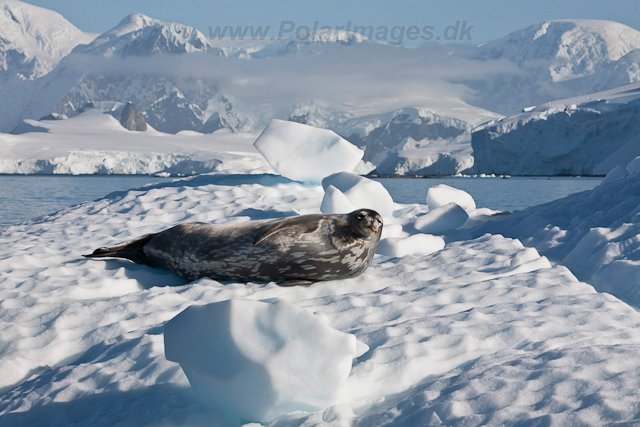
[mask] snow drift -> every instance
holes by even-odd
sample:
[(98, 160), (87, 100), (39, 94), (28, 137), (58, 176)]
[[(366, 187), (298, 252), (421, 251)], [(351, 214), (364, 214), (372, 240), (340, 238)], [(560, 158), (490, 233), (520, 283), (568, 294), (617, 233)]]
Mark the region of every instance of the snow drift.
[(637, 307), (640, 306), (640, 261), (638, 256), (640, 245), (640, 177), (637, 169), (640, 159), (636, 158), (624, 172), (616, 170), (596, 188), (545, 204), (532, 207), (480, 226), (473, 234), (478, 235), (489, 232), (520, 239), (525, 245), (534, 247), (544, 255), (567, 266), (579, 279), (587, 281), (600, 291), (610, 293)]

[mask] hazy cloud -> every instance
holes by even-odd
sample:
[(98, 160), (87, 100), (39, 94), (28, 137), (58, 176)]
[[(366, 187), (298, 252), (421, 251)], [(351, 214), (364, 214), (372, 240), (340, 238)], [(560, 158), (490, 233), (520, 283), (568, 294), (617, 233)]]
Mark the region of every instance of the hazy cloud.
[(517, 67), (506, 61), (481, 61), (464, 58), (465, 47), (448, 47), (429, 45), (416, 48), (406, 48), (374, 43), (365, 43), (349, 46), (326, 43), (309, 52), (260, 59), (230, 58), (217, 56), (210, 53), (198, 53), (141, 57), (118, 58), (73, 54), (65, 60), (65, 65), (86, 74), (125, 75), (139, 74), (164, 76), (179, 79), (207, 79), (230, 95), (249, 102), (289, 105), (311, 99), (326, 101), (336, 106), (343, 105), (349, 109), (385, 107), (394, 108), (405, 106), (427, 106), (434, 102), (466, 97), (470, 89), (459, 82), (470, 79), (482, 79), (497, 73), (518, 73)]

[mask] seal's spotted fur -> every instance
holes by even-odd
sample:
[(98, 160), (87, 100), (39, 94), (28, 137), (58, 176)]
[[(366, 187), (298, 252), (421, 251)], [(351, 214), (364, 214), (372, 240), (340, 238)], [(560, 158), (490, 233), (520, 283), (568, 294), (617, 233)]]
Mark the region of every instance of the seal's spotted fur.
[(284, 285), (301, 284), (354, 277), (362, 273), (368, 266), (376, 250), (382, 229), (382, 218), (373, 210), (361, 209), (345, 215), (305, 215), (280, 219), (257, 220), (244, 223), (218, 225), (194, 222), (182, 224), (156, 234), (150, 234), (110, 247), (99, 248), (87, 257), (116, 257), (129, 259), (135, 262), (173, 271), (185, 279), (190, 281), (203, 277), (225, 280), (256, 281), (277, 281)]

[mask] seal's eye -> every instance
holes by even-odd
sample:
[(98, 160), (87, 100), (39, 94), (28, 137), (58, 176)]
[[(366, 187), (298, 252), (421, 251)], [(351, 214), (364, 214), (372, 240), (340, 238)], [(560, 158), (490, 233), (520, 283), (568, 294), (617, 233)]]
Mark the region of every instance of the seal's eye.
[(360, 212), (359, 214), (358, 212), (357, 218), (360, 219), (364, 219), (366, 215), (364, 212)]

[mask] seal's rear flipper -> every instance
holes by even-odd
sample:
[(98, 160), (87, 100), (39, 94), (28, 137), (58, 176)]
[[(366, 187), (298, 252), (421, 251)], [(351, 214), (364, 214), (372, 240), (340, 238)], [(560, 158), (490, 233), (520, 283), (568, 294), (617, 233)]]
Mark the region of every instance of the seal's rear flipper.
[(124, 242), (114, 246), (97, 248), (92, 254), (86, 255), (82, 257), (93, 258), (112, 257), (128, 259), (134, 262), (141, 264), (149, 265), (153, 266), (149, 261), (143, 251), (144, 246), (149, 243), (156, 234), (149, 234)]
[(288, 279), (290, 280), (285, 280), (277, 283), (278, 286), (291, 286), (306, 285), (310, 285), (316, 282), (316, 281), (301, 279)]

